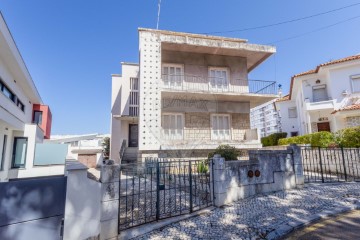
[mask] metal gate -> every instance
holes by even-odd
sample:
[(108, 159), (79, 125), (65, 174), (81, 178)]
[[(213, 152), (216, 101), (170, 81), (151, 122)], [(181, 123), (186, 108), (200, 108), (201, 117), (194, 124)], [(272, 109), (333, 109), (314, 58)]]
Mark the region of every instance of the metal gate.
[(329, 182), (352, 181), (360, 181), (360, 148), (334, 148), (312, 147), (302, 147), (301, 150), (302, 161), (304, 173), (304, 179), (306, 183), (315, 182)]
[(178, 160), (174, 161), (167, 159), (154, 159), (148, 158), (144, 163), (138, 164), (122, 164), (122, 173), (120, 177), (119, 200), (119, 231), (154, 221), (189, 213), (205, 208), (213, 204), (211, 193), (212, 184), (210, 181), (210, 175), (208, 163), (200, 160)]

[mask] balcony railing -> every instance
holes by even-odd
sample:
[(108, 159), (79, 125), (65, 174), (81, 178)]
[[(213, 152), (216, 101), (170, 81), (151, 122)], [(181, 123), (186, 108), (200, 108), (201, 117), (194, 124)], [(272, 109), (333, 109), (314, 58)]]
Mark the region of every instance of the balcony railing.
[(223, 92), (240, 93), (268, 94), (277, 94), (276, 85), (275, 81), (252, 80), (242, 79), (231, 79), (219, 77), (206, 77), (190, 75), (174, 75), (162, 74), (162, 88), (167, 89), (183, 91), (193, 91), (210, 92), (219, 93)]
[(235, 129), (231, 131), (229, 130), (217, 131), (216, 135), (210, 128), (208, 129), (191, 128), (187, 129), (162, 129), (161, 133), (162, 133), (162, 140), (179, 141), (209, 141), (210, 144), (213, 141), (247, 141), (258, 140), (258, 136), (257, 129)]

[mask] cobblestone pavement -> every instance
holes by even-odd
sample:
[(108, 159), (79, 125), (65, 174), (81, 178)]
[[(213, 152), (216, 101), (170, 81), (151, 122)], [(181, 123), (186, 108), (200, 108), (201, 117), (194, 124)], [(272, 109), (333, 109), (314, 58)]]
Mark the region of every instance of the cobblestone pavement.
[(151, 232), (135, 239), (223, 239), (263, 239), (272, 238), (275, 229), (279, 229), (289, 222), (301, 221), (324, 211), (352, 206), (360, 200), (360, 183), (340, 183), (336, 184), (308, 184), (302, 189), (296, 189), (253, 197), (234, 203), (228, 207), (218, 208), (207, 214), (198, 216), (169, 225), (161, 229)]

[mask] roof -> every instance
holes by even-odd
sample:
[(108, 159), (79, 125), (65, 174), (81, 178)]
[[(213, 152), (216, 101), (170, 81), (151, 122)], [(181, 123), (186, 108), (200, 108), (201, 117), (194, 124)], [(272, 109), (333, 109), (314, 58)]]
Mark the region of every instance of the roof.
[(339, 59), (327, 62), (319, 65), (314, 69), (297, 74), (293, 76), (292, 76), (291, 80), (290, 89), (290, 100), (291, 98), (292, 91), (294, 79), (297, 77), (318, 73), (321, 67), (323, 67), (340, 63), (342, 63), (355, 60), (359, 60), (360, 58), (360, 54), (356, 54), (358, 55), (355, 55)]
[(334, 114), (338, 112), (344, 111), (359, 110), (360, 110), (360, 104), (352, 104), (354, 105), (350, 105), (343, 108), (341, 108), (332, 112), (331, 114)]
[(276, 100), (275, 102), (279, 102), (286, 101), (290, 100), (289, 95), (290, 94), (283, 96), (283, 97)]

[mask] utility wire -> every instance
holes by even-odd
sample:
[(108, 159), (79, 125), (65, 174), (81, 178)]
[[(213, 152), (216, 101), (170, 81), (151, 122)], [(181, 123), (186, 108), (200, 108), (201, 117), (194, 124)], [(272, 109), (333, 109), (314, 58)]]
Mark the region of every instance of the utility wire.
[(272, 45), (276, 43), (277, 43), (293, 39), (297, 38), (313, 33), (326, 29), (330, 28), (337, 25), (347, 22), (352, 21), (352, 20), (360, 18), (360, 15), (340, 21), (333, 24), (329, 25), (307, 32), (297, 35), (291, 37), (278, 40), (267, 44)]
[(349, 5), (339, 8), (334, 9), (316, 14), (303, 17), (285, 21), (271, 24), (258, 26), (254, 27), (245, 28), (241, 29), (237, 29), (224, 31), (220, 31), (203, 33), (204, 34), (211, 34), (226, 33), (239, 32), (251, 30), (260, 29), (265, 28), (272, 27), (285, 24), (299, 21), (304, 20), (311, 18), (317, 17), (323, 15), (342, 10), (348, 8), (360, 5), (360, 2), (357, 3)]
[(158, 31), (159, 26), (160, 16), (161, 2), (161, 0), (158, 0), (158, 8), (157, 23), (156, 28)]

